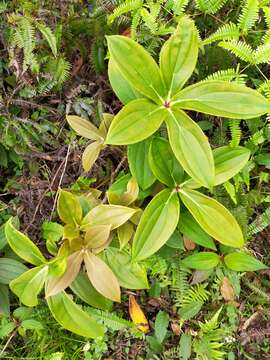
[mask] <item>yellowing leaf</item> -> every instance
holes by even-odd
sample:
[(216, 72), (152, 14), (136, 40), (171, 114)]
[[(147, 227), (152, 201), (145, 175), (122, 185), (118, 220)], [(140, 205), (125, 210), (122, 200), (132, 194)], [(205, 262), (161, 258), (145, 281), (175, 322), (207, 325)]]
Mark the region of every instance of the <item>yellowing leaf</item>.
[(76, 133), (86, 138), (93, 140), (103, 140), (102, 133), (99, 129), (98, 129), (89, 121), (81, 117), (72, 115), (67, 115), (66, 118), (69, 124)]
[(233, 287), (231, 283), (227, 277), (224, 277), (222, 282), (220, 290), (223, 297), (225, 301), (234, 301), (234, 291)]
[(119, 284), (117, 278), (107, 264), (103, 262), (100, 258), (94, 255), (90, 251), (86, 251), (84, 255), (84, 260), (88, 276), (92, 284), (97, 291), (105, 297), (113, 301), (120, 302), (121, 293)]
[(95, 141), (86, 147), (82, 155), (82, 164), (85, 171), (89, 171), (97, 159), (103, 147), (103, 144), (98, 141)]
[(102, 251), (103, 247), (107, 244), (109, 238), (111, 227), (111, 225), (92, 225), (86, 233), (84, 238), (84, 242), (86, 246), (97, 251), (101, 249)]
[(82, 217), (82, 210), (78, 197), (67, 191), (61, 190), (60, 190), (58, 199), (57, 208), (59, 216), (64, 223), (69, 224), (73, 224), (76, 228), (76, 225), (80, 224)]
[(14, 227), (12, 223), (12, 218), (8, 220), (5, 226), (5, 234), (9, 245), (14, 252), (20, 257), (26, 261), (34, 265), (40, 265), (46, 262), (46, 260), (36, 245), (25, 235)]
[(51, 276), (48, 280), (46, 286), (46, 298), (53, 296), (59, 293), (67, 288), (76, 278), (80, 270), (83, 258), (83, 252), (81, 251), (77, 251), (68, 257), (67, 261), (67, 265), (65, 273), (61, 276), (59, 277), (55, 277)]
[(135, 214), (136, 210), (128, 207), (117, 205), (99, 205), (92, 209), (85, 217), (82, 222), (83, 228), (87, 229), (93, 225), (111, 225), (111, 230), (112, 230), (122, 225), (127, 221)]
[(107, 113), (103, 113), (102, 116), (102, 120), (100, 125), (99, 130), (104, 138), (105, 139), (109, 128), (112, 121), (114, 117), (114, 115)]
[(123, 249), (125, 246), (130, 240), (131, 239), (134, 232), (134, 227), (132, 223), (128, 221), (129, 222), (127, 222), (118, 228), (117, 229), (117, 233), (120, 245), (120, 249)]
[(147, 319), (138, 303), (133, 295), (130, 295), (129, 298), (129, 313), (132, 320), (139, 330), (145, 333), (149, 332), (149, 327)]

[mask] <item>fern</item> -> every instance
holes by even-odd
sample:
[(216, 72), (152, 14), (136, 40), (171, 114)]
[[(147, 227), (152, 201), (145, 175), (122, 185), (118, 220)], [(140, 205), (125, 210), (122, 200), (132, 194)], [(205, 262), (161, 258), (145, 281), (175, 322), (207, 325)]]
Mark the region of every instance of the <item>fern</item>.
[(200, 339), (194, 341), (193, 346), (197, 356), (196, 359), (207, 360), (207, 359), (216, 360), (223, 360), (226, 352), (219, 350), (223, 345), (224, 332), (218, 328), (219, 326), (218, 318), (222, 309), (221, 307), (209, 321), (205, 321), (204, 323), (200, 322), (199, 323), (200, 330), (198, 335)]
[(33, 70), (37, 71), (38, 73), (39, 68), (33, 52), (35, 48), (35, 30), (33, 26), (28, 18), (24, 17), (18, 21), (16, 30), (14, 36), (13, 40), (16, 46), (23, 50), (24, 57), (23, 64), (23, 71), (26, 71), (29, 67)]
[(172, 283), (171, 288), (175, 293), (176, 303), (180, 304), (181, 305), (182, 304), (184, 295), (186, 294), (189, 288), (188, 278), (190, 274), (190, 270), (182, 266), (180, 262), (176, 263), (172, 263)]
[(175, 15), (180, 15), (184, 12), (186, 7), (188, 4), (189, 0), (173, 0), (173, 2), (172, 11), (173, 11)]
[(245, 0), (245, 4), (240, 15), (238, 22), (239, 29), (241, 29), (245, 35), (253, 26), (258, 18), (259, 8), (258, 0)]
[(108, 21), (109, 23), (113, 23), (114, 22), (116, 18), (120, 17), (122, 15), (132, 11), (140, 9), (143, 5), (143, 1), (141, 0), (126, 0), (126, 1), (115, 8), (112, 14), (108, 17)]
[(142, 8), (140, 12), (141, 17), (145, 24), (152, 34), (155, 34), (157, 30), (158, 25), (155, 18), (152, 14), (148, 13), (150, 12), (144, 8)]
[(205, 80), (219, 80), (231, 82), (235, 82), (235, 83), (244, 85), (247, 77), (245, 74), (240, 74), (239, 71), (239, 67), (235, 68), (237, 69), (232, 68), (215, 72), (215, 73), (209, 75)]
[(200, 10), (207, 13), (212, 14), (216, 13), (219, 10), (226, 4), (228, 0), (196, 0), (196, 7)]
[(209, 297), (210, 293), (205, 289), (207, 285), (208, 284), (197, 284), (197, 285), (190, 287), (186, 293), (184, 294), (183, 299), (182, 301), (184, 305), (188, 305), (194, 302), (201, 302), (203, 303), (207, 301)]
[(133, 323), (120, 317), (113, 313), (100, 310), (92, 308), (86, 308), (87, 312), (91, 315), (97, 320), (113, 331), (118, 331), (124, 329), (130, 328), (131, 329), (135, 329), (135, 327)]
[(36, 25), (38, 29), (46, 40), (51, 49), (54, 56), (56, 57), (57, 55), (57, 43), (56, 38), (51, 29), (43, 24), (41, 23), (36, 22)]
[(203, 45), (211, 44), (212, 43), (216, 41), (233, 40), (238, 40), (240, 35), (240, 33), (238, 27), (238, 26), (233, 23), (229, 23), (222, 26), (215, 32), (203, 41)]
[(270, 225), (270, 207), (268, 208), (267, 208), (265, 212), (262, 214), (254, 221), (248, 226), (248, 235), (251, 236), (256, 234), (262, 231)]
[(70, 63), (62, 57), (55, 59), (53, 59), (47, 63), (45, 70), (52, 74), (54, 80), (60, 85), (66, 81), (69, 76), (69, 74), (71, 67)]
[(132, 39), (136, 39), (137, 33), (137, 28), (139, 24), (140, 20), (140, 13), (138, 10), (135, 14), (134, 12), (131, 23), (131, 35)]
[(241, 131), (240, 124), (241, 120), (237, 119), (230, 119), (228, 120), (231, 137), (230, 145), (233, 147), (235, 147), (239, 145), (241, 137)]
[(254, 63), (253, 51), (250, 45), (246, 44), (245, 42), (241, 41), (232, 40), (232, 41), (225, 42), (225, 41), (219, 43), (218, 45), (223, 48), (230, 51), (233, 54), (240, 59), (246, 62), (250, 63)]
[(270, 62), (270, 43), (266, 43), (266, 44), (259, 46), (254, 52), (254, 62), (255, 64), (268, 63)]

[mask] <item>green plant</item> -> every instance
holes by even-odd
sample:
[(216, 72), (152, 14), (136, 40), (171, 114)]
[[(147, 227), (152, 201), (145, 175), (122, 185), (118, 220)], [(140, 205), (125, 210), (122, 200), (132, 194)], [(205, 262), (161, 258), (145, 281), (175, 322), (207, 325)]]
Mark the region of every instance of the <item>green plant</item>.
[[(64, 290), (69, 287), (80, 298), (87, 303), (103, 309), (110, 307), (110, 302), (105, 298), (120, 302), (120, 285), (135, 289), (148, 287), (145, 271), (140, 265), (132, 262), (129, 254), (109, 246), (112, 239), (111, 232), (122, 225), (136, 213), (136, 209), (118, 205), (96, 205), (85, 197), (78, 197), (66, 191), (61, 190), (58, 201), (58, 215), (64, 223), (63, 231), (54, 240), (62, 238), (63, 242), (55, 256), (55, 247), (51, 245), (47, 248), (53, 250), (54, 258), (47, 260), (30, 239), (14, 228), (11, 218), (5, 226), (5, 232), (8, 243), (15, 253), (29, 263), (36, 266), (10, 282), (10, 287), (23, 304), (31, 307), (37, 305), (38, 301), (37, 297), (45, 285), (45, 293), (48, 305), (54, 317), (63, 327), (80, 335), (94, 338), (100, 336), (104, 333), (103, 327), (97, 323), (93, 317), (82, 310), (70, 297)], [(87, 272), (80, 272), (83, 261)], [(47, 231), (47, 239), (49, 231), (55, 231), (55, 227), (51, 226)]]

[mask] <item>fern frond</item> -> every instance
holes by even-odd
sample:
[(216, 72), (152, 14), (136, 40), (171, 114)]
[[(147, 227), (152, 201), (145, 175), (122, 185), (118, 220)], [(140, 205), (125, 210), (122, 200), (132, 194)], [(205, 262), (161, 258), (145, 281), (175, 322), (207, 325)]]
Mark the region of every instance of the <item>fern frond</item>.
[(172, 11), (173, 11), (176, 16), (177, 14), (177, 16), (182, 14), (185, 10), (189, 2), (189, 0), (173, 0), (173, 2)]
[(131, 24), (131, 37), (134, 41), (136, 39), (137, 35), (137, 29), (141, 18), (140, 13), (140, 11), (136, 11), (136, 13), (135, 11), (132, 17)]
[(36, 26), (46, 40), (48, 44), (51, 49), (54, 56), (56, 57), (57, 55), (57, 41), (55, 36), (50, 28), (41, 23), (36, 22)]
[(210, 320), (206, 320), (204, 323), (199, 322), (199, 326), (201, 330), (202, 333), (206, 335), (207, 334), (211, 333), (213, 331), (217, 328), (219, 324), (218, 322), (218, 318), (222, 309), (221, 307), (214, 315)]
[(113, 12), (109, 17), (108, 15), (108, 21), (109, 23), (113, 23), (114, 22), (116, 18), (120, 17), (122, 15), (132, 11), (140, 9), (143, 5), (143, 1), (141, 0), (126, 0), (126, 1), (115, 8)]
[(231, 41), (227, 41), (229, 42), (222, 41), (217, 45), (229, 51), (237, 57), (242, 60), (249, 63), (253, 64), (254, 62), (253, 50), (252, 50), (251, 46), (246, 43), (242, 41), (238, 41), (235, 40)]
[(267, 208), (263, 214), (262, 214), (254, 221), (248, 226), (248, 235), (251, 236), (256, 234), (262, 231), (267, 227), (270, 225), (270, 207), (268, 208)]
[(176, 296), (177, 300), (176, 301), (177, 303), (182, 304), (183, 298), (186, 293), (187, 293), (190, 286), (188, 282), (188, 279), (190, 274), (190, 270), (182, 266), (180, 262), (176, 263), (172, 263), (172, 283), (171, 287), (172, 291), (176, 292), (175, 296)]
[(87, 312), (91, 315), (98, 321), (105, 325), (107, 327), (114, 331), (118, 331), (122, 329), (129, 328), (134, 328), (134, 324), (131, 322), (120, 317), (113, 313), (100, 310), (92, 308), (87, 308)]
[(267, 25), (268, 29), (270, 29), (270, 8), (266, 6), (264, 7), (263, 8), (263, 9), (265, 21)]
[(263, 45), (262, 45), (257, 48), (254, 52), (254, 62), (255, 64), (268, 63), (270, 62), (270, 43), (268, 43)]
[(203, 41), (203, 45), (211, 44), (212, 43), (216, 41), (233, 40), (238, 40), (240, 35), (240, 33), (237, 25), (233, 23), (227, 23), (229, 24), (222, 25), (217, 31), (212, 34), (207, 38), (204, 40)]
[(224, 6), (228, 0), (196, 0), (196, 7), (201, 11), (206, 12), (204, 13), (214, 14)]
[(246, 80), (247, 75), (239, 73), (239, 69), (237, 68), (228, 68), (230, 69), (222, 70), (221, 70), (209, 75), (205, 80), (219, 80), (231, 82), (235, 82), (235, 83), (244, 85)]
[(23, 66), (23, 70), (26, 71), (29, 66), (36, 66), (36, 60), (34, 55), (33, 52), (34, 51), (36, 42), (35, 41), (35, 30), (28, 18), (24, 17), (18, 22), (16, 31), (14, 35), (13, 42), (14, 40), (15, 45), (23, 50), (24, 57)]
[(53, 75), (53, 80), (57, 82), (60, 85), (65, 82), (68, 78), (71, 67), (70, 63), (65, 59), (63, 57), (59, 57), (61, 58), (51, 59), (46, 65), (45, 70)]
[(241, 120), (237, 119), (230, 119), (228, 120), (231, 137), (230, 146), (235, 147), (239, 145), (241, 137), (241, 131), (240, 124)]
[(245, 4), (239, 17), (238, 24), (239, 28), (243, 31), (244, 34), (248, 32), (254, 25), (258, 18), (259, 11), (259, 7), (258, 0), (245, 0)]
[(155, 18), (149, 13), (149, 11), (144, 8), (142, 8), (140, 12), (140, 14), (145, 24), (152, 34), (155, 34), (157, 30), (158, 25)]
[(198, 301), (203, 303), (207, 301), (209, 297), (210, 293), (210, 292), (205, 289), (207, 285), (208, 284), (196, 284), (188, 289), (188, 291), (184, 294), (183, 299), (183, 304), (185, 305), (189, 304), (193, 302), (197, 302)]

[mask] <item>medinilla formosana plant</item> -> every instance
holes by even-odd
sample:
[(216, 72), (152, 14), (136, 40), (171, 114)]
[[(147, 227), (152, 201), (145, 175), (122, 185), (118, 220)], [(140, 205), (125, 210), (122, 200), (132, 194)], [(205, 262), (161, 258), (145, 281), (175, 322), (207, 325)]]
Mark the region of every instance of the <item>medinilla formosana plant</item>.
[[(16, 229), (11, 219), (7, 223), (5, 229), (6, 238), (13, 251), (27, 262), (35, 266), (10, 282), (10, 289), (19, 297), (21, 302), (28, 306), (36, 306), (39, 294), (44, 287), (46, 299), (53, 316), (63, 327), (80, 335), (93, 338), (103, 335), (104, 328), (91, 313), (85, 312), (69, 295), (70, 290), (78, 297), (89, 305), (103, 309), (110, 309), (112, 301), (120, 302), (120, 286), (129, 289), (142, 289), (148, 287), (144, 260), (159, 250), (163, 245), (175, 242), (176, 228), (192, 237), (193, 241), (213, 251), (196, 253), (182, 260), (185, 266), (196, 269), (206, 269), (223, 266), (236, 271), (260, 270), (265, 266), (243, 250), (244, 240), (242, 232), (236, 220), (224, 206), (207, 195), (207, 191), (233, 177), (247, 164), (251, 151), (241, 146), (225, 146), (212, 150), (201, 128), (183, 110), (192, 110), (218, 116), (239, 119), (248, 119), (270, 112), (270, 105), (265, 98), (254, 90), (232, 83), (220, 81), (205, 81), (183, 88), (193, 71), (197, 61), (199, 41), (197, 30), (192, 20), (183, 17), (174, 33), (161, 49), (160, 68), (144, 49), (131, 39), (121, 36), (108, 36), (110, 56), (109, 65), (109, 76), (113, 89), (125, 106), (113, 119), (109, 116), (104, 117), (105, 123), (98, 129), (85, 120), (77, 117), (68, 117), (69, 124), (81, 135), (95, 141), (84, 151), (84, 169), (90, 169), (98, 154), (107, 145), (128, 145), (128, 161), (131, 172), (116, 180), (106, 193), (109, 204), (100, 199), (100, 192), (94, 189), (83, 195), (75, 195), (71, 192), (60, 190), (58, 202), (58, 214), (65, 226), (58, 225), (59, 235), (56, 240), (60, 248), (48, 241), (50, 256), (45, 257), (29, 238)], [(214, 239), (227, 246), (228, 251), (221, 251), (222, 257), (215, 253), (216, 247)], [(149, 196), (154, 196), (143, 212), (141, 208)], [(164, 121), (167, 127), (168, 140), (164, 131), (158, 131)], [(193, 237), (191, 230), (195, 229), (201, 235)], [(201, 193), (198, 188), (205, 188)]]

